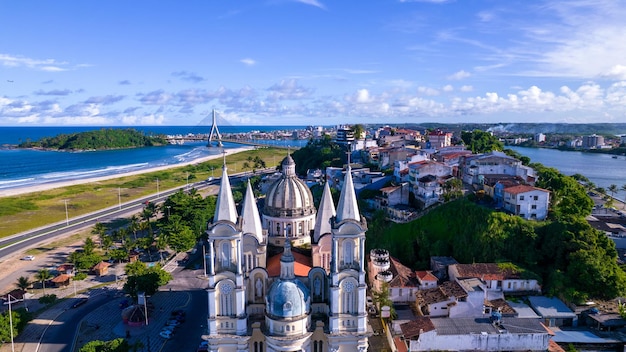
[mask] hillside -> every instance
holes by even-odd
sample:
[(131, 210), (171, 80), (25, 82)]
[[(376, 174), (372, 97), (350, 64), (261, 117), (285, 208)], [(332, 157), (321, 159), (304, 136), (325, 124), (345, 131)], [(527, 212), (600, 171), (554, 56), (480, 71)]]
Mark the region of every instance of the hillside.
[(492, 210), (465, 199), (461, 199), (443, 205), (411, 223), (386, 225), (375, 219), (371, 222), (367, 237), (368, 248), (386, 248), (404, 264), (415, 269), (428, 269), (430, 256), (451, 256), (461, 263), (484, 262), (511, 262), (540, 276), (545, 293), (561, 294), (568, 299), (578, 301), (590, 298), (614, 298), (624, 293), (626, 286), (626, 273), (617, 265), (615, 245), (602, 233), (595, 230), (582, 218), (574, 217), (542, 222), (527, 221), (515, 216)]

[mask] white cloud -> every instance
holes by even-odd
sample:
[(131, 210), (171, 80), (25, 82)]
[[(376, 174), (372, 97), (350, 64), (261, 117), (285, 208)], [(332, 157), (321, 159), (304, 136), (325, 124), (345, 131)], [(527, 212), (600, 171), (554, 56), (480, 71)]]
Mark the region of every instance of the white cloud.
[(316, 7), (325, 10), (326, 8), (320, 1), (314, 0), (293, 0), (295, 1), (299, 3), (300, 3)]
[(256, 65), (256, 61), (254, 59), (248, 58), (243, 58), (245, 59), (241, 59), (240, 62), (248, 66), (252, 66)]
[(421, 86), (417, 88), (417, 92), (420, 94), (426, 95), (429, 96), (436, 96), (440, 94), (441, 93), (437, 90), (429, 87), (425, 87)]
[(460, 91), (465, 92), (469, 92), (473, 91), (473, 86), (469, 85), (463, 85), (462, 87), (461, 85)]
[(447, 77), (448, 80), (461, 80), (470, 77), (471, 75), (470, 73), (463, 70), (461, 70)]
[[(34, 59), (21, 56), (17, 56), (8, 54), (0, 54), (0, 65), (8, 67), (15, 67), (13, 68), (23, 67), (36, 70), (51, 72), (56, 72), (65, 71), (74, 68), (70, 66), (69, 62), (63, 62), (57, 61), (53, 59)], [(82, 67), (86, 65), (79, 65), (78, 66)]]
[(361, 89), (357, 91), (355, 101), (358, 103), (368, 103), (372, 100), (370, 100), (369, 91), (366, 89)]
[(446, 85), (441, 89), (445, 92), (450, 92), (454, 91), (454, 87), (453, 86), (448, 84), (449, 85)]
[(129, 125), (162, 125), (165, 120), (165, 116), (162, 114), (147, 114), (142, 116), (132, 115), (126, 115), (121, 117), (121, 120), (124, 124)]
[(625, 65), (617, 64), (612, 67), (606, 72), (601, 75), (601, 76), (612, 79), (619, 80), (626, 80), (626, 67)]

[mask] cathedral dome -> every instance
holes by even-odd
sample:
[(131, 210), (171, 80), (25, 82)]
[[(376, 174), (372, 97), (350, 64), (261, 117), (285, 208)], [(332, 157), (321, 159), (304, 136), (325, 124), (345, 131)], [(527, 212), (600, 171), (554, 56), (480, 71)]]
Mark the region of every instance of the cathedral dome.
[(281, 218), (298, 217), (314, 214), (316, 211), (314, 206), (312, 193), (306, 184), (298, 178), (295, 172), (295, 162), (289, 155), (281, 162), (282, 170), (282, 174), (281, 178), (275, 181), (269, 188), (265, 199), (264, 214)]
[(308, 314), (310, 310), (310, 294), (308, 288), (302, 283), (296, 279), (288, 280), (280, 279), (272, 284), (267, 295), (267, 313), (272, 316), (279, 318), (288, 318), (297, 317)]

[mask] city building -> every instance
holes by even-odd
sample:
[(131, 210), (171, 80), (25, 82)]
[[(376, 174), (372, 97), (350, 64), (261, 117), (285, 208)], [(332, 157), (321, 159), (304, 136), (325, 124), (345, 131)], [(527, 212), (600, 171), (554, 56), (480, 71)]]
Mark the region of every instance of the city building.
[[(259, 351), (366, 351), (371, 333), (367, 322), (365, 268), (365, 241), (366, 223), (359, 213), (350, 167), (347, 172), (336, 211), (331, 206), (330, 189), (326, 187), (319, 213), (314, 207), (311, 194), (295, 176), (295, 162), (288, 156), (282, 161), (282, 176), (268, 188), (262, 222), (250, 184), (247, 189), (240, 214), (237, 213), (225, 165), (217, 199), (215, 216), (207, 231), (207, 297), (208, 301), (207, 334), (203, 337), (208, 343), (208, 350), (218, 352)], [(325, 263), (314, 265), (311, 257), (291, 245), (310, 242), (313, 252), (327, 258)], [(274, 256), (268, 254), (281, 248), (283, 252)]]
[(517, 185), (503, 189), (503, 209), (511, 213), (527, 219), (538, 220), (545, 220), (548, 214), (550, 192), (547, 190), (527, 185)]
[(451, 146), (452, 142), (452, 137), (454, 135), (450, 132), (446, 132), (439, 130), (430, 131), (427, 136), (428, 136), (428, 144), (429, 144), (428, 148), (433, 148), (437, 149)]
[(605, 144), (603, 136), (599, 136), (595, 134), (591, 135), (585, 136), (582, 137), (582, 147), (585, 148), (591, 149), (600, 148)]
[(547, 351), (550, 340), (550, 333), (537, 319), (508, 318), (494, 314), (483, 318), (440, 318), (418, 317), (414, 320), (401, 325), (402, 332), (409, 351), (465, 351), (469, 350), (476, 351)]

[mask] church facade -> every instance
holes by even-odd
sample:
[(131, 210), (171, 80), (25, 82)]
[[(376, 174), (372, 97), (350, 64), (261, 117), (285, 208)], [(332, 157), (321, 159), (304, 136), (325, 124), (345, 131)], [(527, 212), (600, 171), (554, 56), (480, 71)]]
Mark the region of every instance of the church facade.
[[(296, 175), (294, 162), (290, 155), (281, 162), (281, 176), (268, 189), (261, 214), (249, 182), (239, 215), (234, 201), (226, 167), (224, 166), (213, 222), (208, 227), (207, 274), (208, 278), (207, 297), (208, 301), (207, 334), (204, 338), (208, 341), (209, 351), (294, 352), (327, 352), (367, 351), (370, 332), (367, 325), (365, 263), (365, 243), (366, 221), (360, 214), (349, 167), (337, 208), (335, 209), (329, 186), (325, 186), (318, 210), (314, 207), (311, 191)], [(309, 254), (291, 248), (311, 245)], [(282, 248), (282, 253), (272, 256), (268, 254), (276, 247)]]

